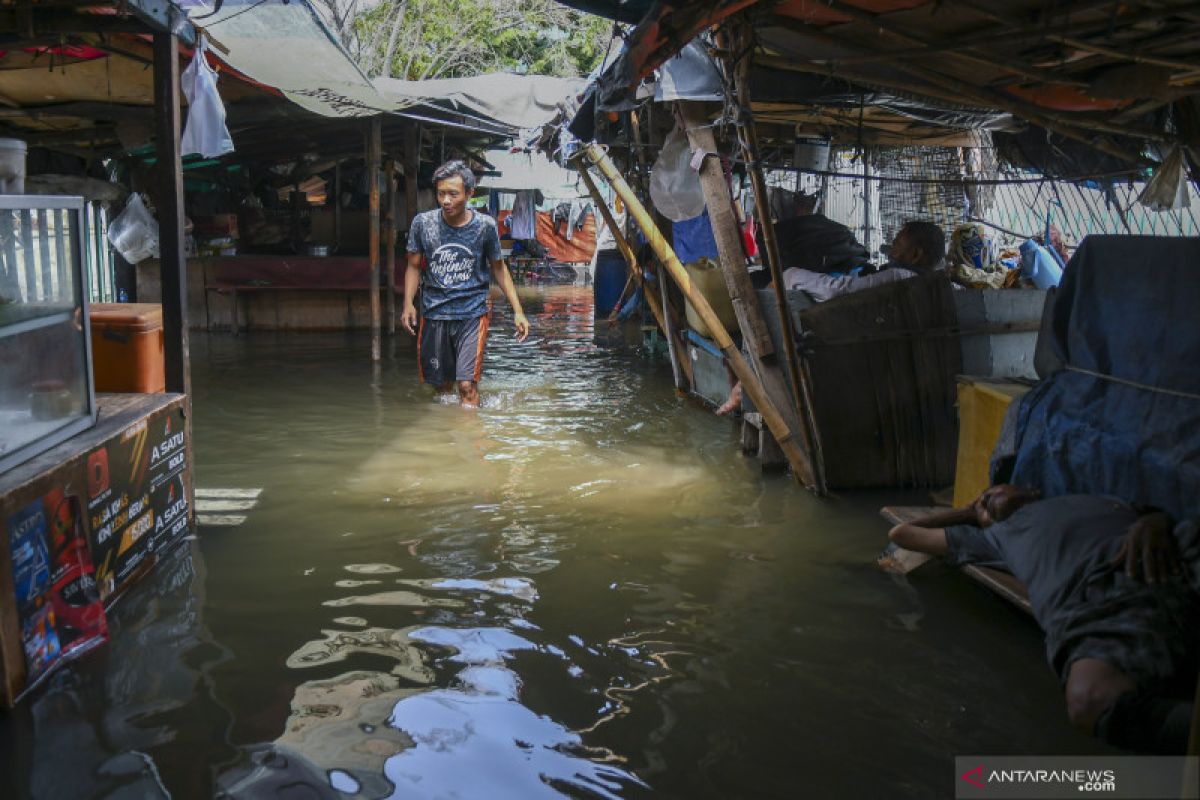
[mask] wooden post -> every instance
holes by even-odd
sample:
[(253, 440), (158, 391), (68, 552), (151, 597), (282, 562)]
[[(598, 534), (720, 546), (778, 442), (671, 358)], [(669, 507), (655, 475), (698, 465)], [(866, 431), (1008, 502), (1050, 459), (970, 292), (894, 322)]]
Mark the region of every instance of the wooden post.
[(383, 235), (385, 262), (387, 310), (387, 322), (386, 329), (389, 336), (394, 336), (396, 329), (396, 295), (395, 291), (396, 265), (395, 249), (397, 237), (396, 226), (397, 193), (395, 183), (395, 161), (390, 157), (385, 163), (384, 174), (387, 189), (384, 216)]
[[(677, 389), (684, 390), (694, 382), (683, 341), (672, 323), (665, 293), (661, 298), (656, 290), (644, 280), (636, 256), (621, 231), (614, 216), (597, 187), (581, 157), (576, 157), (575, 164), (599, 214), (603, 217), (606, 226), (613, 232), (614, 240), (626, 261), (631, 277), (641, 289), (659, 328), (666, 338)], [(682, 356), (676, 351), (682, 349)], [(685, 379), (688, 385), (682, 384)]]
[(180, 100), (177, 37), (166, 33), (155, 33), (153, 38), (156, 123), (157, 212), (160, 230), (160, 260), (164, 329), (165, 378), (167, 391), (190, 394), (186, 289), (186, 258), (184, 254), (184, 233), (183, 184), (180, 151)]
[(184, 482), (190, 527), (194, 529), (195, 515), (193, 442), (192, 438), (187, 290), (187, 262), (184, 249), (184, 209), (182, 168), (180, 148), (181, 135), (178, 39), (173, 33), (157, 33), (153, 35), (156, 164), (157, 174), (157, 204), (160, 244), (160, 275), (163, 319), (165, 383), (166, 391), (183, 394), (185, 448), (188, 473), (193, 479)]
[[(731, 196), (720, 161), (705, 156), (700, 171), (700, 177), (726, 283), (741, 329), (745, 347), (766, 394), (785, 425), (785, 434), (790, 438), (798, 432), (803, 438), (805, 430), (799, 419), (797, 407), (788, 394), (770, 335), (762, 318), (755, 293), (746, 268), (740, 230), (733, 213)], [(717, 146), (707, 118), (698, 103), (679, 101), (679, 106), (692, 148), (717, 156)], [(825, 487), (817, 482), (808, 451), (803, 450), (793, 442), (792, 446), (803, 463), (803, 469), (798, 471), (795, 460), (788, 454), (793, 470), (806, 487), (823, 494)], [(781, 432), (771, 424), (770, 431), (778, 437)], [(787, 313), (786, 303), (780, 310), (781, 315)], [(760, 402), (751, 396), (757, 407)]]
[(411, 231), (412, 221), (418, 212), (418, 178), (420, 159), (421, 137), (421, 130), (419, 125), (413, 123), (406, 127), (404, 133), (404, 155), (405, 201), (406, 205), (405, 214), (406, 231)]
[(380, 199), (379, 182), (382, 132), (381, 117), (377, 116), (370, 120), (366, 162), (369, 185), (369, 284), (371, 343), (371, 360), (376, 363), (381, 360), (381, 313), (379, 291), (380, 265)]
[(694, 309), (711, 331), (718, 346), (749, 397), (753, 401), (787, 458), (796, 479), (810, 487), (814, 486), (812, 471), (807, 456), (800, 448), (788, 424), (758, 378), (701, 292), (694, 287), (686, 271), (651, 219), (650, 215), (618, 172), (610, 159), (595, 143), (585, 146), (586, 155), (600, 170), (626, 205), (630, 214), (647, 238), (656, 256), (677, 284)]
[[(761, 229), (767, 265), (770, 272), (778, 307), (785, 353), (788, 362), (792, 395), (800, 410), (800, 427), (805, 449), (809, 453), (817, 485), (825, 489), (823, 462), (820, 452), (808, 377), (797, 351), (794, 326), (792, 321), (774, 224), (769, 211), (769, 198), (760, 162), (759, 139), (751, 105), (748, 74), (749, 58), (743, 58), (736, 66), (726, 59), (726, 70), (734, 72), (734, 82), (739, 108), (739, 138), (750, 178)], [(746, 24), (726, 38), (735, 43), (734, 49), (740, 52), (747, 52), (753, 30)]]
[(333, 211), (334, 215), (333, 224), (333, 240), (334, 252), (337, 252), (341, 244), (342, 215), (341, 198), (341, 179), (342, 175), (341, 164), (340, 160), (335, 164), (334, 171), (334, 194), (333, 198), (334, 202)]
[[(745, 259), (739, 226), (733, 213), (732, 201), (724, 172), (719, 161), (706, 157), (700, 169), (700, 179), (728, 290), (748, 349), (753, 357), (760, 358), (774, 354), (774, 347), (757, 307), (757, 299), (745, 265)], [(718, 156), (718, 148), (701, 103), (681, 101), (678, 103), (692, 149)]]

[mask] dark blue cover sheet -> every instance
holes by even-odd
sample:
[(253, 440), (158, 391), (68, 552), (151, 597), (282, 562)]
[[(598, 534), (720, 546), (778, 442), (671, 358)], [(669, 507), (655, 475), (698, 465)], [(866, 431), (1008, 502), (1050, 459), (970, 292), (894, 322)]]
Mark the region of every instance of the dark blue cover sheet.
[(1016, 458), (1010, 482), (1040, 489), (1048, 496), (1075, 493), (1109, 494), (1164, 510), (1178, 518), (1200, 516), (1200, 239), (1139, 236), (1088, 236), (1069, 263), (1053, 307), (1052, 332), (1054, 350), (1066, 367), (1042, 380), (1021, 402), (1016, 425)]

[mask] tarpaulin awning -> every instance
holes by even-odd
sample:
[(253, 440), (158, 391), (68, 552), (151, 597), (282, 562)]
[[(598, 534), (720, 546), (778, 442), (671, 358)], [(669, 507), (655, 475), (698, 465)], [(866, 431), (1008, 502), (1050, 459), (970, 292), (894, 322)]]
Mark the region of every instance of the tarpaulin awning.
[(193, 8), (190, 13), (193, 24), (207, 32), (215, 43), (218, 58), (254, 81), (277, 90), (285, 97), (305, 109), (326, 117), (364, 117), (419, 104), (419, 99), (392, 93), (385, 99), (358, 68), (306, 0), (225, 0), (218, 11), (212, 12), (203, 7)]
[(527, 129), (543, 125), (556, 115), (560, 101), (583, 90), (586, 79), (504, 73), (489, 73), (470, 77), (411, 81), (388, 78), (375, 78), (373, 85), (386, 99), (394, 98), (401, 107), (413, 100), (440, 105), (480, 115), (520, 129)]
[(477, 185), (495, 190), (508, 191), (540, 190), (544, 197), (551, 199), (583, 197), (588, 196), (587, 189), (577, 186), (578, 176), (575, 171), (563, 168), (539, 155), (535, 158), (531, 153), (520, 152), (514, 153), (503, 150), (494, 150), (485, 152), (484, 157), (498, 175), (482, 175)]

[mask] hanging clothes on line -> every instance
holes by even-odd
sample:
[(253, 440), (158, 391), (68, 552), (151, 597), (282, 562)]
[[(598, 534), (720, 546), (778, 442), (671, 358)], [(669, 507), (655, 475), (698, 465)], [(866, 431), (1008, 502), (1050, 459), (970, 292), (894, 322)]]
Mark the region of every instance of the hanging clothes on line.
[(522, 191), (517, 193), (509, 223), (512, 238), (519, 240), (528, 240), (536, 238), (536, 210), (537, 202), (533, 191)]
[(591, 203), (582, 203), (574, 200), (571, 204), (566, 237), (569, 241), (573, 238), (573, 234), (577, 231), (581, 231), (586, 223), (586, 215), (591, 212)]

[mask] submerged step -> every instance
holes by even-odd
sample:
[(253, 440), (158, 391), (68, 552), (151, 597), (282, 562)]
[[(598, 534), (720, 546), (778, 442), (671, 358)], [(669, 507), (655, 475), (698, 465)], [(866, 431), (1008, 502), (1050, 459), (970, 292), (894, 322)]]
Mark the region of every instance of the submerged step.
[(195, 495), (198, 500), (202, 498), (209, 499), (257, 499), (264, 489), (260, 488), (201, 488), (197, 487), (195, 491)]
[(203, 526), (230, 527), (235, 527), (244, 523), (248, 515), (240, 514), (225, 514), (197, 513), (196, 518), (197, 524)]
[(257, 503), (257, 499), (211, 499), (198, 496), (196, 500), (196, 509), (198, 512), (221, 511), (235, 511), (248, 510), (254, 508)]

